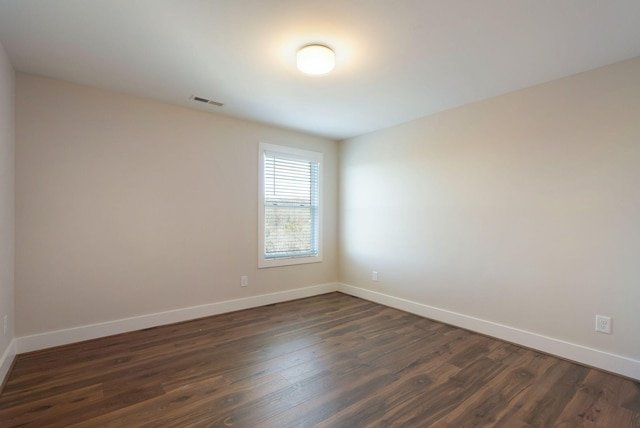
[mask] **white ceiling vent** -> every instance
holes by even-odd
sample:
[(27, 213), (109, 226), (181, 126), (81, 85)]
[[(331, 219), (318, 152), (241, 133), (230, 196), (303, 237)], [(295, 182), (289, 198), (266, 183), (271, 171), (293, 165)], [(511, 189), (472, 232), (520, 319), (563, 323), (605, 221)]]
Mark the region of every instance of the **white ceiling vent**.
[(223, 103), (222, 103), (193, 95), (188, 99), (212, 105), (219, 107), (223, 107)]

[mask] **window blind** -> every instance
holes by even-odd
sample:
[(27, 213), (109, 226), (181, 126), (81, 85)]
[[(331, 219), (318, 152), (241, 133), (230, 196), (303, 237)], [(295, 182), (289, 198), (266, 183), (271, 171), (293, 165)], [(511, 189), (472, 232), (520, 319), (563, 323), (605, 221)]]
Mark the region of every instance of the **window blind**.
[(264, 155), (264, 202), (265, 218), (264, 255), (265, 259), (306, 256), (318, 255), (318, 207), (319, 203), (318, 190), (318, 174), (319, 164), (313, 161), (297, 158), (282, 154), (266, 151)]

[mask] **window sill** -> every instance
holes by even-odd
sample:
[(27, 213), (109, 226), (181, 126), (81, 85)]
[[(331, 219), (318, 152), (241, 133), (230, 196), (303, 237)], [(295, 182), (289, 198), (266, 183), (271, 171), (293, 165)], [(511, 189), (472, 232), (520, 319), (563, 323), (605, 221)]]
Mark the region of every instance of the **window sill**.
[(315, 263), (322, 262), (322, 255), (316, 256), (294, 257), (283, 258), (269, 259), (259, 259), (258, 268), (265, 268), (285, 266)]

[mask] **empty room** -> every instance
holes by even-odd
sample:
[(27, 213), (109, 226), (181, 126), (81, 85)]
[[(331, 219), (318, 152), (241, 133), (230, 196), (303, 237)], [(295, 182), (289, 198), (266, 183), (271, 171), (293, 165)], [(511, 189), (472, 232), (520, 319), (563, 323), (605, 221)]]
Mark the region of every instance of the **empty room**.
[(20, 427), (640, 427), (640, 2), (633, 0), (479, 1), (403, 0), (0, 0), (0, 427)]

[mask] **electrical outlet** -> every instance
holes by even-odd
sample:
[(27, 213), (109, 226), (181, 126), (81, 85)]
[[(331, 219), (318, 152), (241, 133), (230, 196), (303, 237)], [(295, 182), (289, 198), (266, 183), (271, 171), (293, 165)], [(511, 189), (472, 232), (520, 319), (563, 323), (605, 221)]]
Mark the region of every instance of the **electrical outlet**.
[(247, 287), (248, 285), (248, 277), (246, 276), (241, 276), (240, 281), (240, 282), (241, 287)]
[(595, 331), (607, 334), (611, 334), (611, 318), (606, 316), (596, 315), (596, 326)]
[(378, 281), (378, 273), (377, 271), (373, 271), (372, 274), (372, 280), (374, 281)]

